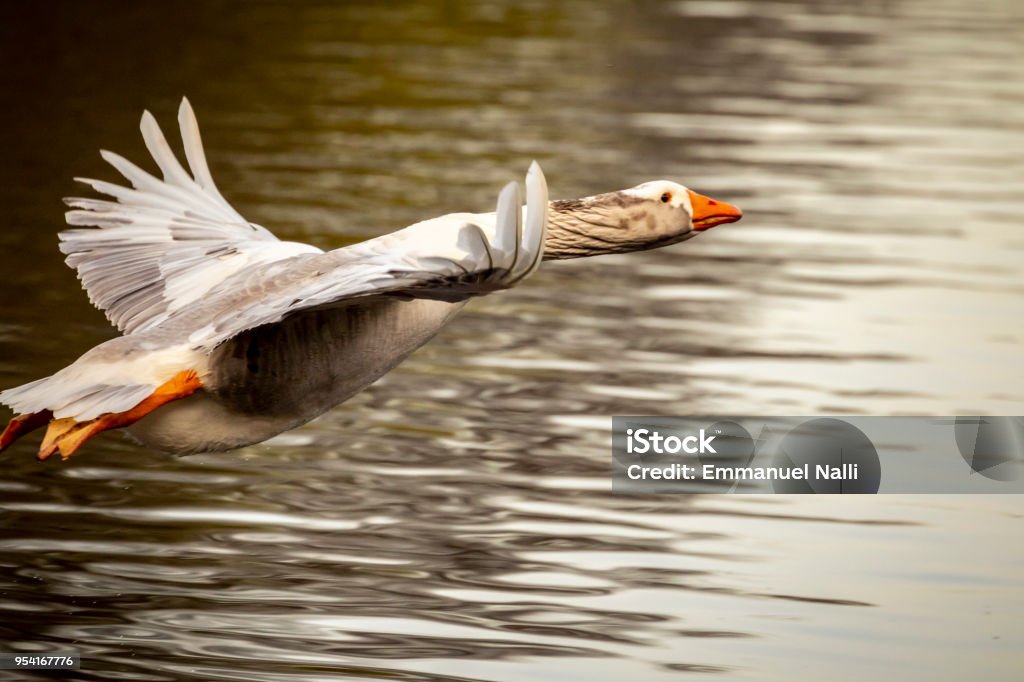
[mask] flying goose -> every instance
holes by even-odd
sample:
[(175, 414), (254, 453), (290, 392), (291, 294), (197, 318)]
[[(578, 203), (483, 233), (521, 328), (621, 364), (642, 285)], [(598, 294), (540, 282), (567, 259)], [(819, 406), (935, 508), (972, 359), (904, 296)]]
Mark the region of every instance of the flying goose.
[(43, 461), (58, 450), (65, 460), (87, 440), (104, 431), (124, 427), (147, 447), (179, 454), (228, 450), (259, 442), (312, 420), (370, 385), (434, 336), (471, 298), (514, 286), (535, 272), (542, 261), (643, 250), (678, 243), (712, 226), (741, 219), (740, 210), (669, 181), (652, 181), (629, 189), (572, 200), (548, 201), (545, 178), (535, 161), (526, 175), (526, 207), (514, 182), (500, 192), (495, 213), (443, 215), (358, 244), (326, 252), (310, 245), (280, 241), (268, 229), (245, 220), (221, 195), (210, 174), (193, 109), (183, 98), (177, 117), (189, 171), (182, 166), (150, 112), (143, 113), (140, 132), (163, 178), (157, 178), (118, 155), (104, 150), (101, 156), (130, 182), (131, 188), (95, 179), (75, 178), (111, 199), (69, 198), (66, 220), (74, 228), (60, 233), (60, 246), (89, 296), (123, 335), (96, 346), (56, 374), (0, 393), (0, 400), (16, 413), (0, 436), (0, 452), (27, 432), (48, 425), (38, 456)]

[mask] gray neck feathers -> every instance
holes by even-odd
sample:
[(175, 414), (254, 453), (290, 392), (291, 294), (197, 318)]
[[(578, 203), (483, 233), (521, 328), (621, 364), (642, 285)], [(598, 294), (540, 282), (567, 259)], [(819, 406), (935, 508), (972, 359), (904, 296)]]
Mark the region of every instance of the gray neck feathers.
[(560, 260), (604, 254), (628, 252), (650, 247), (638, 239), (637, 230), (631, 229), (633, 221), (643, 217), (640, 199), (616, 192), (578, 199), (560, 200), (549, 202), (548, 231), (545, 243), (544, 260)]

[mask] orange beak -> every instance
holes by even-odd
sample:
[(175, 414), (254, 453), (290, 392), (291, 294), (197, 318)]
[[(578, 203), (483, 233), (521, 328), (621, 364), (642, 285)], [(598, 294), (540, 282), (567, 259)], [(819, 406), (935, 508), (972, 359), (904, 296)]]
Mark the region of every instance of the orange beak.
[(691, 190), (688, 191), (693, 210), (692, 221), (694, 231), (702, 231), (718, 225), (737, 221), (742, 218), (742, 211), (738, 207), (706, 197)]

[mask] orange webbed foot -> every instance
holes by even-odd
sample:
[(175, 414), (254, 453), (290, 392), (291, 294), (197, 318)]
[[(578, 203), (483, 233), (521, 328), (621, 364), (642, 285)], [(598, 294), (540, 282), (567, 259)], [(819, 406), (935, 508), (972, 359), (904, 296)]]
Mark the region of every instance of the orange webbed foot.
[(45, 435), (36, 458), (40, 461), (44, 461), (50, 457), (58, 448), (58, 442), (61, 437), (76, 427), (78, 423), (72, 418), (61, 418), (50, 421)]

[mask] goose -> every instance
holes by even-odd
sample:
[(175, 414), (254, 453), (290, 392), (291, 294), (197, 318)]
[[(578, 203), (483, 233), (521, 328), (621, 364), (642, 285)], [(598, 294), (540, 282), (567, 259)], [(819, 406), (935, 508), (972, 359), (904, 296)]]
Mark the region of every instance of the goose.
[(0, 392), (0, 401), (15, 412), (0, 437), (0, 453), (24, 434), (47, 425), (37, 458), (45, 460), (58, 451), (64, 461), (96, 434), (122, 428), (146, 447), (175, 454), (224, 451), (258, 443), (306, 423), (366, 388), (438, 333), (470, 299), (519, 285), (544, 262), (650, 249), (682, 242), (709, 228), (741, 219), (741, 209), (662, 179), (631, 188), (577, 199), (549, 201), (545, 177), (535, 161), (525, 177), (525, 207), (516, 182), (502, 188), (494, 213), (455, 213), (419, 222), (395, 232), (327, 252), (307, 244), (279, 240), (268, 229), (244, 219), (223, 197), (211, 177), (194, 112), (186, 97), (177, 115), (187, 171), (171, 148), (152, 114), (144, 111), (140, 125), (144, 142), (162, 177), (155, 176), (113, 152), (100, 152), (131, 186), (86, 178), (75, 178), (110, 199), (67, 198), (66, 222), (73, 228), (59, 233), (60, 248), (88, 295), (122, 335), (100, 344), (51, 376)]

